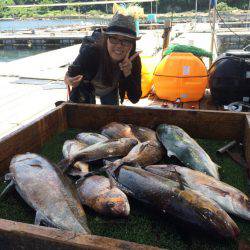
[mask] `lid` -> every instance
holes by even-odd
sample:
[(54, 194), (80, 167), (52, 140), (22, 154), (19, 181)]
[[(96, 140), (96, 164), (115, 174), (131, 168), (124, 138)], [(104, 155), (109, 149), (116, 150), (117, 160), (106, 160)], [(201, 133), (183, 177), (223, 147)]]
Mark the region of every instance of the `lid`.
[(154, 75), (162, 76), (175, 77), (205, 77), (207, 76), (207, 72), (206, 67), (202, 61), (191, 53), (174, 52), (169, 55), (165, 56), (157, 66), (155, 70)]
[(245, 58), (250, 58), (250, 51), (238, 50), (229, 50), (225, 52), (225, 55), (228, 56), (233, 56)]

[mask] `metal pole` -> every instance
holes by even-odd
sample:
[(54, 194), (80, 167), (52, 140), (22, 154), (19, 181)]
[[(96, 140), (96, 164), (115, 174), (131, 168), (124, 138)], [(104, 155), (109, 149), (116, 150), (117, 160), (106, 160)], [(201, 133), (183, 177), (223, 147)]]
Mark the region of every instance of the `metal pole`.
[[(213, 56), (214, 47), (215, 33), (216, 16), (216, 3), (213, 7), (212, 11), (213, 17), (212, 29), (211, 36), (211, 45), (210, 50)], [(209, 64), (211, 67), (212, 61), (212, 59), (209, 60)]]
[(197, 23), (197, 15), (198, 5), (197, 1), (199, 0), (195, 0), (195, 19)]
[(152, 2), (151, 0), (151, 2), (151, 15), (153, 11)]

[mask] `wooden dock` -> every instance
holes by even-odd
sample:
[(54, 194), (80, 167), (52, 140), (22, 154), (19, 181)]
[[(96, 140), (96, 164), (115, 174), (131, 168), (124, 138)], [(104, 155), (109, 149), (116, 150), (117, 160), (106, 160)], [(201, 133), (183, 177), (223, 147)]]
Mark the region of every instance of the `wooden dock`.
[[(72, 46), (40, 54), (6, 63), (0, 63), (0, 85), (2, 89), (0, 93), (0, 110), (1, 114), (0, 121), (0, 137), (1, 137), (19, 128), (28, 122), (35, 119), (55, 107), (54, 103), (61, 100), (66, 102), (67, 92), (63, 80), (68, 65), (74, 60), (78, 53), (81, 44)], [(151, 95), (147, 98), (142, 99), (134, 106), (144, 106), (168, 108), (203, 109), (221, 109), (221, 107), (215, 107), (212, 102), (211, 97), (207, 91), (205, 96), (200, 102), (180, 103), (174, 103), (163, 100), (159, 100), (156, 96)], [(162, 30), (142, 30), (142, 39), (138, 41), (137, 46), (138, 50), (142, 50), (144, 55), (152, 55), (157, 53), (161, 53), (162, 39)], [(207, 32), (200, 33), (194, 32), (187, 32), (176, 37), (171, 42), (179, 42), (183, 44), (190, 44), (198, 47), (202, 47), (208, 50), (210, 42), (210, 34)], [(134, 105), (125, 99), (124, 105)], [(150, 46), (148, 45), (150, 40)]]

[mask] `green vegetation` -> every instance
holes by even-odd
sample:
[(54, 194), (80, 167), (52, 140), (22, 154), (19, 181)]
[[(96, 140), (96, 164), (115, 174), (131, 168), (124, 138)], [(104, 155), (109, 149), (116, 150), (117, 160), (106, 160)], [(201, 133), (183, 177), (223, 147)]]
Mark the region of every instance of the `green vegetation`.
[[(216, 249), (221, 250), (238, 249), (239, 241), (244, 242), (250, 242), (250, 222), (232, 216), (233, 220), (237, 223), (241, 231), (240, 238), (236, 243), (230, 240), (219, 240), (203, 232), (197, 232), (189, 228), (183, 226), (183, 223), (174, 218), (166, 217), (161, 216), (143, 204), (134, 200), (130, 199), (131, 213), (127, 219), (118, 219), (103, 217), (97, 214), (90, 209), (85, 207), (89, 226), (93, 234), (131, 241), (171, 249), (203, 249), (201, 250)], [(247, 193), (246, 184), (246, 178), (244, 172), (241, 167), (236, 164), (227, 156), (218, 156), (215, 151), (227, 143), (226, 141), (203, 140), (199, 139), (198, 142), (209, 154), (213, 160), (221, 166), (220, 170), (219, 168), (221, 179), (230, 184)], [(24, 202), (16, 192), (13, 192), (0, 203), (0, 217), (2, 218), (25, 222), (29, 223), (33, 223), (35, 214), (33, 210)], [(61, 150), (63, 142), (67, 139), (72, 139), (80, 130), (71, 130), (57, 135), (46, 144), (41, 151), (40, 154), (47, 157), (52, 161), (57, 162), (61, 159), (62, 155)], [(4, 182), (0, 182), (0, 192), (6, 185)]]
[(235, 7), (230, 7), (227, 3), (223, 2), (219, 2), (221, 3), (218, 3), (217, 7), (218, 11), (228, 11), (237, 10), (237, 8)]
[[(71, 6), (65, 7), (66, 6), (54, 7), (25, 8), (16, 9), (14, 8), (8, 8), (5, 6), (12, 5), (35, 4), (67, 3), (74, 2), (82, 2), (78, 0), (34, 0), (0, 0), (0, 18), (31, 18), (53, 16), (63, 16), (85, 14), (89, 12), (91, 15), (95, 14), (100, 15), (98, 14), (112, 13), (112, 4), (104, 5), (75, 6)], [(195, 6), (195, 0), (158, 0), (157, 5), (158, 13), (178, 12), (182, 12), (194, 10)], [(240, 9), (248, 9), (248, 5), (249, 1), (247, 0), (236, 1), (232, 0), (223, 0), (223, 2), (218, 1), (218, 10), (230, 10), (239, 8)], [(207, 11), (209, 0), (198, 0), (198, 11)], [(151, 3), (141, 3), (140, 6), (144, 8), (145, 13), (149, 13), (151, 10)], [(153, 12), (155, 8), (155, 3), (153, 3)], [(87, 2), (90, 2), (94, 0), (84, 0)]]

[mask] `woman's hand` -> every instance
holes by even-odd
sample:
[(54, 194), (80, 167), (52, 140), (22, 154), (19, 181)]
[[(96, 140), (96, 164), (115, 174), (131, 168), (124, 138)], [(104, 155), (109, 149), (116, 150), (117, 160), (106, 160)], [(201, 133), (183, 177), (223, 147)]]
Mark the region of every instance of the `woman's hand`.
[(79, 85), (81, 80), (82, 80), (83, 76), (84, 75), (78, 75), (74, 77), (70, 77), (66, 72), (64, 79), (65, 84), (74, 88), (78, 86)]
[(119, 66), (125, 77), (127, 77), (131, 74), (132, 68), (132, 61), (142, 52), (138, 52), (133, 55), (129, 58), (129, 53), (130, 53), (129, 51), (126, 55), (126, 56), (122, 62), (118, 64), (120, 65)]

